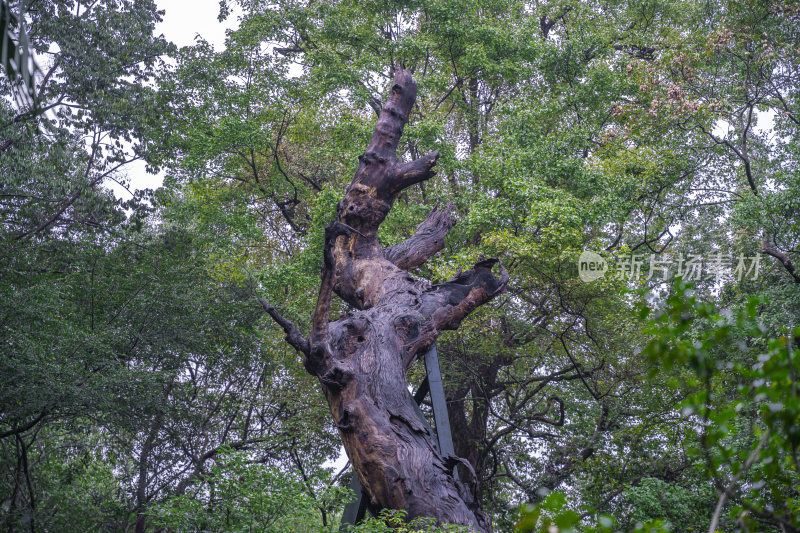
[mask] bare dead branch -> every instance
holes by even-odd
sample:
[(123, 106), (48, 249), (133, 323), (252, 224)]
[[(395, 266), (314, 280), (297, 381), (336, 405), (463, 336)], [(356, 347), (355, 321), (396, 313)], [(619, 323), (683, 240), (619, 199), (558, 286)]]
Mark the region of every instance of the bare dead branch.
[(409, 270), (418, 267), (423, 264), (432, 256), (444, 247), (444, 238), (455, 223), (452, 214), (454, 207), (452, 203), (448, 203), (444, 209), (434, 208), (428, 216), (417, 228), (415, 232), (410, 238), (403, 242), (384, 249), (384, 257), (403, 270)]

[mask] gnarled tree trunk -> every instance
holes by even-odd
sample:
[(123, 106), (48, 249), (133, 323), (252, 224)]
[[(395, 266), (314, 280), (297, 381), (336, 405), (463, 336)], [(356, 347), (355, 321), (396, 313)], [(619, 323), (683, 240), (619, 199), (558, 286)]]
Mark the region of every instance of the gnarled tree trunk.
[[(378, 229), (401, 190), (432, 177), (437, 151), (405, 164), (397, 161), (396, 148), (416, 97), (416, 84), (408, 71), (400, 69), (395, 75), (391, 93), (380, 114), (371, 141), (362, 157), (354, 178), (338, 208), (338, 219), (326, 228), (322, 282), (309, 339), (265, 302), (261, 302), (268, 313), (285, 329), (288, 342), (305, 355), (304, 364), (308, 371), (319, 378), (352, 465), (373, 506), (406, 510), (409, 518), (431, 516), (443, 523), (469, 525), (479, 531), (491, 531), (490, 521), (480, 508), (480, 497), (452, 476), (455, 463), (469, 464), (455, 457), (442, 457), (436, 450), (434, 439), (418, 418), (406, 381), (406, 372), (420, 354), (428, 350), (441, 330), (457, 328), (466, 315), (504, 290), (508, 276), (500, 264), (498, 278), (491, 271), (497, 260), (485, 260), (448, 282), (437, 285), (413, 277), (406, 271), (420, 265), (443, 247), (444, 238), (453, 224), (451, 206), (434, 210), (405, 243), (382, 249), (377, 240)], [(330, 299), (333, 292), (357, 310), (329, 323)]]

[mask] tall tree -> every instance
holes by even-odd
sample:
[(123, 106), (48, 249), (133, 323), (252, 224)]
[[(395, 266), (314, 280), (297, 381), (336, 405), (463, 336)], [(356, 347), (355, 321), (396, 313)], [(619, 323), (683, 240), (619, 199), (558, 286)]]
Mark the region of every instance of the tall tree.
[[(409, 518), (432, 517), (444, 523), (467, 525), (482, 531), (491, 531), (491, 524), (473, 493), (453, 476), (453, 468), (460, 458), (440, 455), (432, 436), (418, 417), (406, 380), (406, 372), (421, 354), (431, 348), (440, 330), (455, 329), (471, 311), (503, 291), (509, 276), (501, 264), (499, 278), (490, 272), (498, 260), (485, 260), (446, 283), (434, 285), (414, 278), (406, 270), (420, 265), (442, 248), (444, 238), (453, 224), (450, 206), (434, 210), (407, 241), (384, 249), (378, 242), (378, 229), (398, 195), (407, 188), (432, 177), (438, 151), (409, 162), (398, 161), (396, 151), (418, 90), (410, 72), (400, 68), (395, 73), (390, 95), (381, 110), (375, 130), (354, 177), (337, 209), (337, 220), (326, 228), (320, 291), (308, 339), (264, 301), (265, 310), (286, 332), (288, 342), (304, 355), (305, 369), (319, 378), (347, 453), (373, 506), (407, 510)], [(329, 323), (331, 297), (333, 293), (358, 310)]]

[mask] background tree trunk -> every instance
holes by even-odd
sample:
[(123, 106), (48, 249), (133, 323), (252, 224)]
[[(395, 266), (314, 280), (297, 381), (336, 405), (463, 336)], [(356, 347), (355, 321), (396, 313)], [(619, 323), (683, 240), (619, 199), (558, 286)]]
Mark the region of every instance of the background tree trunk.
[[(496, 259), (485, 260), (448, 282), (436, 285), (414, 278), (405, 270), (417, 267), (442, 248), (445, 236), (453, 224), (452, 205), (434, 210), (406, 242), (384, 249), (378, 244), (377, 231), (401, 190), (432, 177), (438, 151), (407, 163), (398, 163), (395, 151), (416, 97), (416, 84), (408, 71), (398, 68), (388, 100), (381, 111), (374, 132), (353, 179), (339, 205), (337, 220), (326, 228), (322, 282), (309, 340), (264, 301), (265, 310), (285, 329), (289, 343), (305, 354), (304, 363), (308, 371), (319, 378), (352, 465), (373, 506), (406, 510), (409, 518), (428, 516), (445, 523), (468, 525), (480, 531), (491, 531), (490, 521), (480, 508), (480, 496), (452, 477), (455, 464), (470, 465), (460, 458), (438, 454), (432, 437), (418, 418), (406, 383), (406, 371), (435, 341), (439, 331), (457, 328), (466, 315), (504, 290), (509, 276), (500, 264), (498, 277), (491, 272)], [(332, 291), (357, 310), (329, 323)]]

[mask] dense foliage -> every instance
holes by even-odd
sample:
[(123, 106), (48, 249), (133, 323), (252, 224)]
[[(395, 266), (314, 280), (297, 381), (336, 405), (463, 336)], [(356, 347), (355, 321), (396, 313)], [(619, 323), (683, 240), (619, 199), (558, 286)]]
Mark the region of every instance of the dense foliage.
[[(338, 528), (350, 474), (331, 467), (341, 451), (323, 399), (276, 327), (263, 316), (256, 295), (268, 299), (307, 333), (318, 288), (322, 238), (363, 151), (396, 66), (412, 69), (420, 92), (399, 150), (405, 160), (438, 149), (437, 177), (401, 195), (380, 231), (383, 245), (406, 239), (436, 204), (455, 202), (459, 219), (440, 253), (413, 274), (437, 282), (485, 257), (500, 257), (512, 277), (507, 292), (438, 340), (456, 452), (473, 466), (472, 481), (498, 531), (800, 531), (800, 395), (797, 384), (800, 362), (800, 6), (793, 0), (543, 0), (406, 0), (395, 2), (222, 1), (220, 17), (242, 14), (221, 51), (202, 40), (179, 50), (153, 31), (162, 14), (152, 0), (42, 0), (0, 3), (3, 48), (19, 59), (30, 48), (37, 63), (5, 60), (0, 77), (0, 527), (10, 531), (331, 531)], [(126, 192), (127, 170), (135, 160), (166, 176), (162, 189)], [(588, 249), (611, 267), (595, 281), (581, 281), (578, 257)], [(364, 532), (400, 527), (403, 515), (389, 513), (358, 526)], [(334, 315), (347, 310), (346, 303), (333, 301)]]

